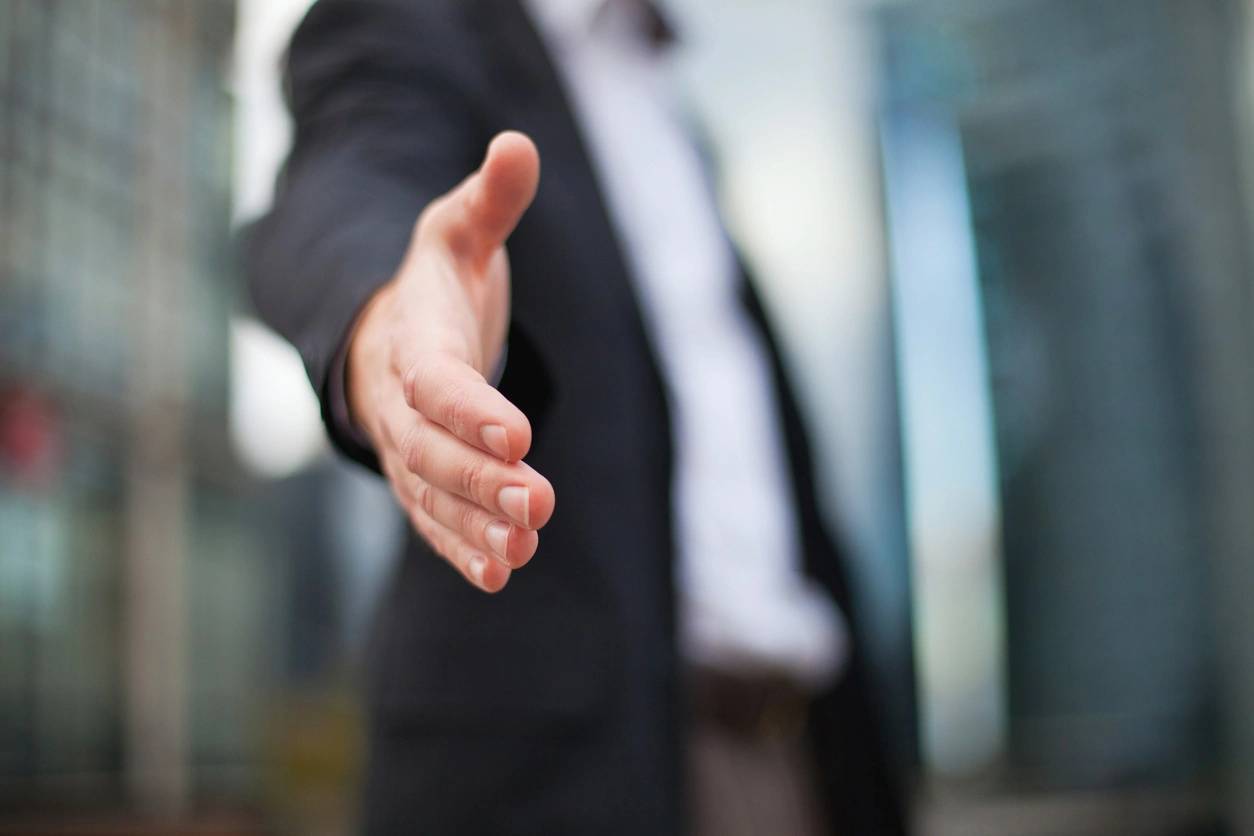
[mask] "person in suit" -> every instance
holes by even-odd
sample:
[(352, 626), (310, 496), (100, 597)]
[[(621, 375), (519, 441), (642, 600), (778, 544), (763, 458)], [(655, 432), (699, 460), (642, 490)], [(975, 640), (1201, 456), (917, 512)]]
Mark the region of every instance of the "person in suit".
[(645, 0), (319, 0), (293, 35), (285, 71), (295, 139), (270, 212), (251, 232), (247, 258), (255, 307), (302, 354), (336, 448), (386, 477), (413, 530), (382, 600), (367, 658), (368, 757), (362, 827), (368, 834), (896, 834), (904, 832), (901, 798), (878, 737), (840, 556), (820, 519), (803, 428), (759, 301), (717, 218), (698, 155), (685, 135), (666, 74), (670, 27)]

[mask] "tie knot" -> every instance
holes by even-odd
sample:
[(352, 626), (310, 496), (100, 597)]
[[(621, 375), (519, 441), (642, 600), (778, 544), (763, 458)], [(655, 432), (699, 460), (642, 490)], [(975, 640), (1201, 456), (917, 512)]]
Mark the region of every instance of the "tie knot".
[(652, 46), (660, 48), (667, 46), (675, 41), (675, 33), (665, 12), (653, 0), (610, 0), (601, 5), (600, 12), (604, 13), (615, 7), (623, 14), (631, 17)]
[(640, 5), (642, 18), (645, 28), (645, 33), (654, 46), (662, 47), (672, 44), (675, 39), (675, 34), (668, 18), (658, 5), (650, 0), (633, 0)]

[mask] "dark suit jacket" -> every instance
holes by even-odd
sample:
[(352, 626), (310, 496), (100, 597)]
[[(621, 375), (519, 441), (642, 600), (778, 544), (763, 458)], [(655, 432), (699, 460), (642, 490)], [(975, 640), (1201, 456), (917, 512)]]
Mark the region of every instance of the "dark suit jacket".
[[(543, 173), (536, 200), (508, 243), (513, 270), (513, 305), (507, 367), (499, 388), (531, 418), (535, 435), (529, 461), (555, 485), (558, 509), (533, 560), (498, 597), (478, 593), (413, 536), (383, 600), (368, 661), (369, 757), (364, 816), (370, 834), (674, 834), (683, 832), (682, 707), (672, 584), (671, 455), (666, 393), (646, 338), (627, 268), (569, 106), (541, 43), (516, 0), (321, 0), (291, 41), (287, 72), (296, 139), (271, 212), (250, 236), (249, 268), (255, 304), (265, 319), (298, 347), (326, 407), (332, 362), (360, 305), (397, 268), (419, 211), (476, 167), (491, 136), (506, 127), (528, 132), (541, 151)], [(837, 831), (845, 836), (899, 833), (900, 809), (877, 741), (858, 659), (850, 674), (816, 703), (813, 734)], [(807, 567), (849, 611), (840, 560), (820, 521), (802, 427), (775, 357), (781, 418), (786, 431)], [(329, 422), (338, 446), (370, 467), (374, 460)], [(761, 310), (746, 282), (744, 301), (760, 324)]]

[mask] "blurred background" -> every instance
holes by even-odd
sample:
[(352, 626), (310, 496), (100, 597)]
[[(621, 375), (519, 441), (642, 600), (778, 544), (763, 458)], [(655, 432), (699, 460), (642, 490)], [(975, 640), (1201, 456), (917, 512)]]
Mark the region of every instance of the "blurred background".
[[(914, 777), (914, 814), (923, 835), (1254, 834), (1254, 270), (1249, 204), (1254, 187), (1254, 0), (672, 0), (691, 108), (712, 139), (726, 219), (760, 277), (817, 437), (826, 506), (850, 545), (893, 749)], [(235, 231), (263, 211), (289, 135), (277, 83), (280, 52), (309, 0), (0, 0), (0, 833), (343, 833), (353, 825), (360, 739), (354, 675), (357, 648), (401, 526), (380, 483), (331, 457), (296, 355), (250, 316), (237, 264)]]

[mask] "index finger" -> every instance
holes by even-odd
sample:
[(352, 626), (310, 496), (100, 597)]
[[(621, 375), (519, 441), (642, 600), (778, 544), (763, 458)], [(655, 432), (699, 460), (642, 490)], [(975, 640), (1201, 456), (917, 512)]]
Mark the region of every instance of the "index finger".
[(408, 405), (428, 419), (443, 427), (463, 441), (508, 462), (518, 461), (528, 453), (531, 441), (531, 426), (526, 416), (494, 387), (488, 384), (481, 374), (470, 365), (450, 355), (442, 354), (428, 354), (416, 360), (405, 373), (403, 380), (405, 398)]

